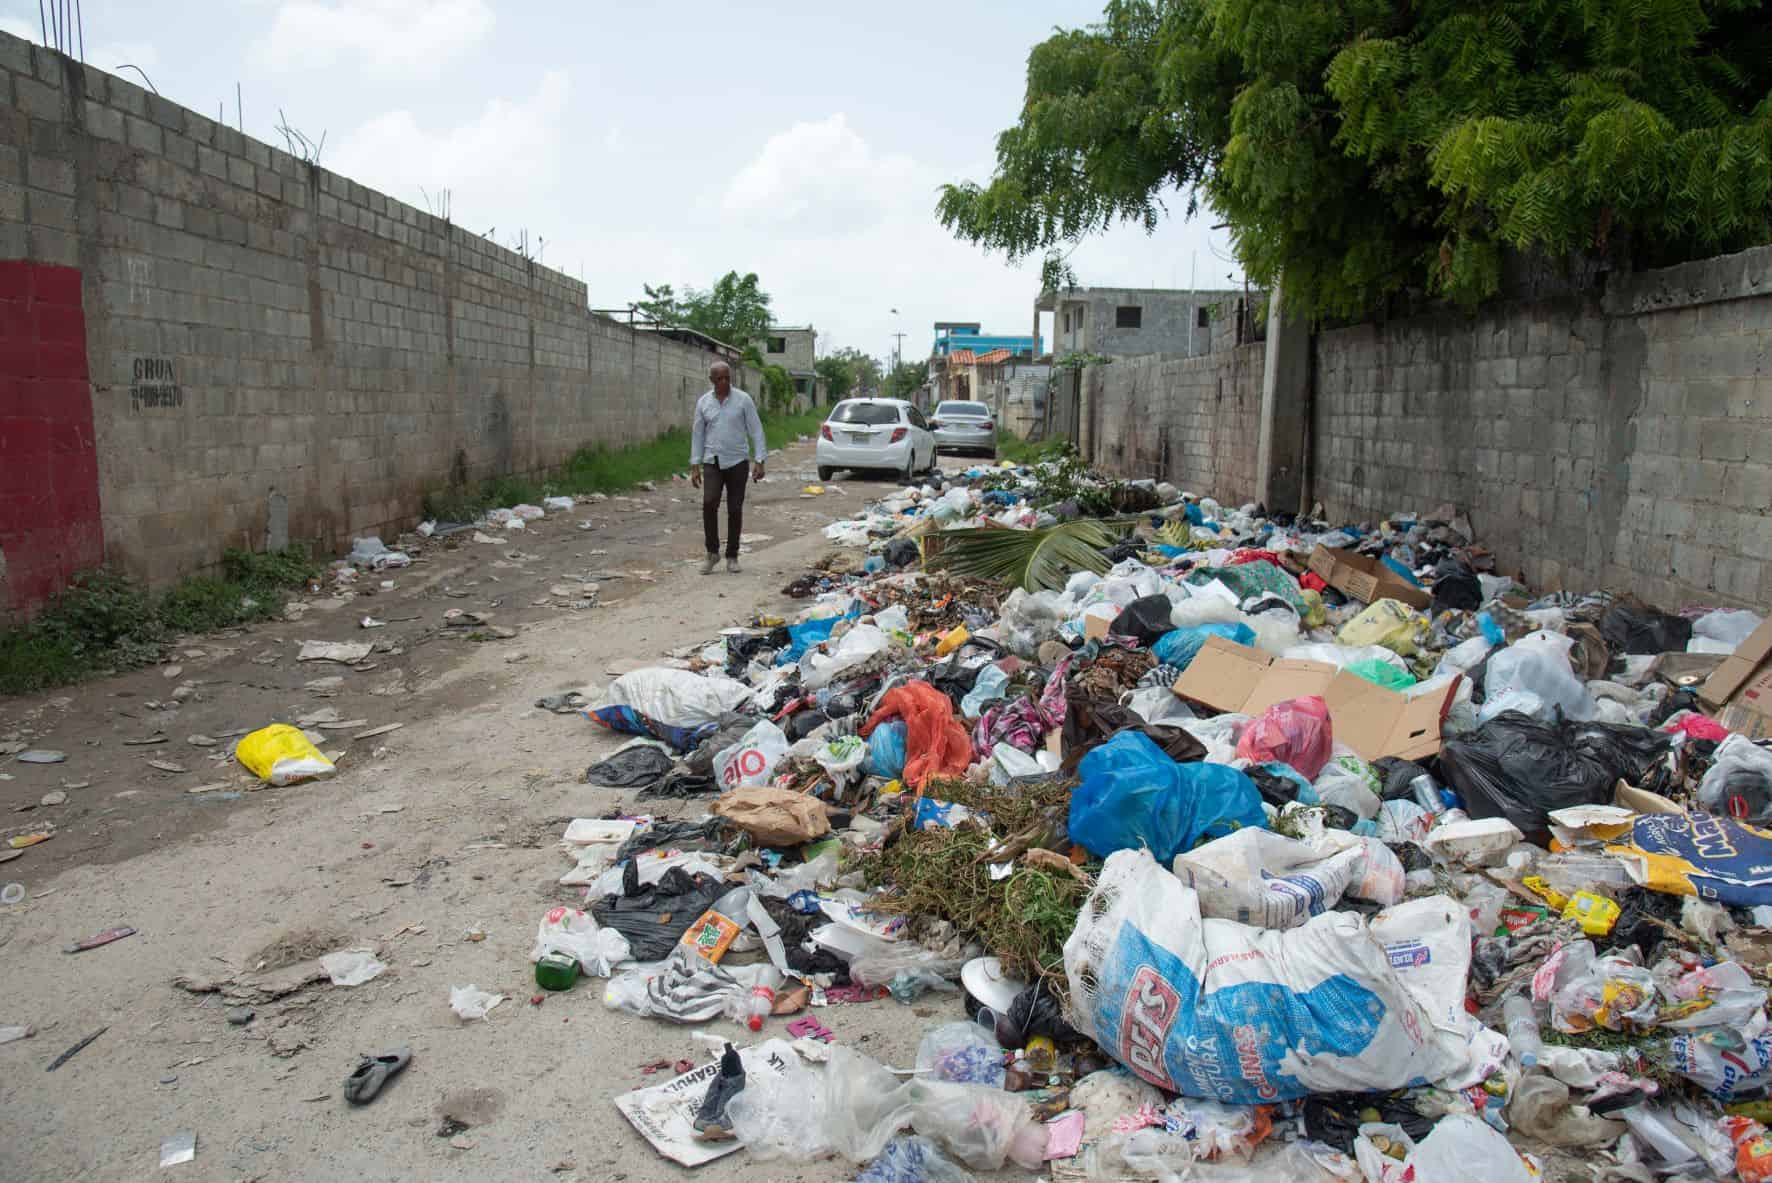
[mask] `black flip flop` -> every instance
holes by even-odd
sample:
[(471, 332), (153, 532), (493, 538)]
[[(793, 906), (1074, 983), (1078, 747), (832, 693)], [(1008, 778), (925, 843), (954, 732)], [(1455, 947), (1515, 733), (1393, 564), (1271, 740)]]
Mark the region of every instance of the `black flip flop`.
[(350, 1104), (363, 1105), (373, 1100), (388, 1080), (403, 1070), (411, 1060), (412, 1053), (410, 1048), (402, 1047), (392, 1052), (372, 1057), (365, 1056), (355, 1070), (348, 1076), (344, 1086), (344, 1097)]

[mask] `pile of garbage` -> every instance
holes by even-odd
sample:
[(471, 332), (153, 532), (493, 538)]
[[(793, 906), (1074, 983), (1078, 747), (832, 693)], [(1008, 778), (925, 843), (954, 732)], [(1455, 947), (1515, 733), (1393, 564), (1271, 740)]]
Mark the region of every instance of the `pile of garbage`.
[[(1772, 628), (1753, 613), (1698, 605), (1673, 614), (1612, 593), (1536, 595), (1505, 573), (1451, 509), (1363, 527), (1224, 506), (1156, 482), (1112, 482), (1069, 460), (985, 468), (898, 491), (825, 532), (840, 549), (785, 589), (804, 610), (731, 628), (669, 664), (623, 674), (583, 714), (634, 741), (587, 771), (586, 781), (636, 792), (631, 809), (570, 824), (562, 882), (585, 897), (542, 918), (532, 956), (543, 987), (605, 977), (604, 1004), (652, 1021), (713, 1026), (724, 1053), (618, 1104), (661, 1153), (690, 1166), (742, 1149), (758, 1160), (849, 1159), (867, 1180), (954, 1180), (1012, 1163), (1062, 1179), (1528, 1180), (1545, 1174), (1628, 1179), (1772, 1176), (1772, 1030), (1766, 1012), (1772, 900)], [(887, 1066), (833, 1038), (815, 1012), (835, 1002), (893, 1004), (960, 1003), (924, 1034), (914, 1065)]]

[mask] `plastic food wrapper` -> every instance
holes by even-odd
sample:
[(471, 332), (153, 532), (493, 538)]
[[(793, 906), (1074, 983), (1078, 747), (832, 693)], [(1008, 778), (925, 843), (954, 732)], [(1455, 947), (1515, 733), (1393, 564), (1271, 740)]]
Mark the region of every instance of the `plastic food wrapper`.
[(721, 751), (715, 756), (714, 769), (722, 791), (739, 787), (766, 784), (776, 765), (786, 755), (790, 745), (785, 733), (769, 719), (759, 720), (736, 744)]
[(458, 1017), (465, 1021), (478, 1019), (485, 1020), (492, 1009), (505, 1000), (505, 996), (481, 990), (475, 985), (453, 986), (450, 993), (450, 1005)]
[(1375, 601), (1341, 627), (1336, 636), (1336, 642), (1345, 646), (1379, 645), (1403, 657), (1414, 655), (1429, 636), (1429, 622), (1425, 616), (1397, 600), (1381, 599)]
[(1201, 914), (1267, 929), (1288, 929), (1330, 909), (1346, 894), (1391, 906), (1402, 899), (1405, 875), (1399, 859), (1381, 843), (1342, 831), (1320, 830), (1311, 842), (1299, 841), (1262, 829), (1242, 830), (1175, 857), (1174, 874), (1197, 893)]
[(1203, 763), (1176, 764), (1142, 732), (1124, 731), (1089, 752), (1077, 766), (1081, 782), (1072, 795), (1069, 813), (1070, 839), (1102, 858), (1117, 851), (1145, 848), (1166, 863), (1204, 839), (1218, 838), (1238, 828), (1264, 826), (1266, 817), (1256, 785), (1241, 771), (1221, 764)]
[(538, 926), (536, 941), (529, 954), (531, 963), (550, 953), (563, 953), (576, 959), (582, 972), (590, 976), (609, 977), (614, 966), (630, 959), (631, 951), (628, 940), (617, 930), (601, 928), (587, 912), (558, 905), (547, 912)]
[(1333, 747), (1333, 731), (1327, 705), (1321, 697), (1311, 695), (1275, 703), (1245, 728), (1237, 744), (1237, 757), (1259, 764), (1276, 761), (1290, 765), (1308, 780), (1316, 778), (1330, 757)]
[(858, 773), (869, 756), (869, 745), (856, 736), (843, 736), (827, 742), (814, 751), (813, 759), (840, 784), (846, 783), (853, 775)]
[(1436, 826), (1418, 841), (1426, 851), (1448, 863), (1468, 867), (1499, 866), (1508, 851), (1522, 841), (1521, 831), (1505, 818), (1486, 818), (1448, 821)]
[(286, 724), (272, 724), (244, 736), (236, 747), (235, 757), (247, 768), (262, 780), (274, 786), (282, 786), (333, 774), (337, 768), (305, 736), (300, 729)]
[(974, 1175), (948, 1158), (935, 1143), (924, 1137), (913, 1135), (899, 1135), (891, 1140), (876, 1159), (855, 1177), (854, 1183), (975, 1183)]
[(1428, 897), (1389, 909), (1370, 923), (1351, 913), (1328, 912), (1286, 932), (1263, 931), (1227, 920), (1202, 918), (1198, 894), (1139, 850), (1110, 856), (1065, 945), (1064, 960), (1078, 1027), (1139, 1076), (1167, 1091), (1235, 1104), (1269, 1103), (1315, 1092), (1393, 1089), (1421, 1080), (1460, 1087), (1482, 1077), (1506, 1056), (1506, 1038), (1479, 1026), (1462, 1008), (1472, 946), (1465, 908), (1447, 897)]
[(1668, 1044), (1672, 1069), (1726, 1103), (1740, 1093), (1752, 1093), (1772, 1081), (1772, 1027), (1763, 1013), (1751, 1018), (1739, 1028), (1723, 1027), (1676, 1035)]
[(747, 832), (758, 845), (772, 847), (797, 846), (830, 833), (829, 819), (824, 807), (818, 799), (794, 792), (765, 786), (746, 786), (725, 793), (711, 805), (711, 812)]
[(1646, 888), (1675, 895), (1695, 895), (1702, 899), (1728, 905), (1747, 907), (1772, 903), (1772, 832), (1709, 813), (1648, 814), (1636, 818), (1626, 839), (1605, 848), (1606, 853), (1619, 857), (1633, 880)]

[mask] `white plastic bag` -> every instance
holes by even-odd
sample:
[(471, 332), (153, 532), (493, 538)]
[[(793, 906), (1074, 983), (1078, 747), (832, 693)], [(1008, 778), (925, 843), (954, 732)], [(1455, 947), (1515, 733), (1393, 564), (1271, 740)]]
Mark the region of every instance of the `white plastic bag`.
[(372, 980), (383, 972), (388, 967), (376, 958), (373, 948), (347, 948), (323, 955), (319, 959), (319, 964), (328, 974), (332, 985), (357, 986)]
[(849, 735), (829, 740), (816, 747), (811, 756), (839, 785), (846, 785), (858, 772), (869, 753), (868, 744), (857, 736)]
[[(1438, 1016), (1462, 1013), (1464, 975), (1469, 969), (1470, 929), (1462, 908), (1445, 897), (1429, 897), (1443, 931), (1382, 940), (1359, 915), (1331, 911), (1287, 932), (1263, 931), (1230, 921), (1202, 918), (1198, 894), (1157, 864), (1146, 850), (1111, 854), (1064, 947), (1075, 1023), (1108, 1053), (1146, 1080), (1166, 1090), (1236, 1104), (1269, 1103), (1314, 1092), (1386, 1090), (1422, 1080), (1464, 1079), (1479, 1065), (1469, 1026), (1445, 1030)], [(1417, 984), (1405, 982), (1399, 962), (1435, 957), (1448, 975)], [(1437, 988), (1456, 974), (1456, 996), (1439, 997)]]
[(1506, 1137), (1479, 1118), (1466, 1113), (1451, 1113), (1440, 1119), (1429, 1134), (1419, 1142), (1405, 1160), (1403, 1177), (1415, 1183), (1467, 1183), (1473, 1179), (1485, 1183), (1536, 1183), (1538, 1172), (1529, 1169)]
[(1191, 708), (1167, 686), (1137, 688), (1127, 695), (1124, 705), (1147, 723), (1173, 725), (1196, 718)]
[(663, 667), (650, 667), (626, 673), (610, 683), (601, 706), (628, 706), (661, 723), (690, 729), (718, 721), (722, 716), (735, 710), (751, 697), (753, 691), (742, 683), (730, 679)]
[(1524, 637), (1490, 657), (1485, 676), (1485, 690), (1488, 701), (1514, 690), (1535, 694), (1549, 706), (1560, 708), (1565, 718), (1584, 722), (1594, 717), (1595, 703), (1585, 687), (1574, 675), (1569, 658), (1574, 642), (1572, 638), (1541, 629)]
[(1368, 851), (1356, 836), (1340, 831), (1322, 831), (1314, 844), (1295, 840), (1261, 828), (1244, 829), (1175, 856), (1174, 874), (1197, 893), (1201, 914), (1266, 929), (1287, 929), (1334, 907), (1351, 885), (1363, 876)]
[(450, 994), (450, 1005), (459, 1018), (465, 1021), (477, 1019), (485, 1020), (492, 1009), (505, 1000), (505, 996), (484, 991), (472, 984), (452, 987)]
[[(1719, 814), (1729, 813), (1729, 799), (1739, 794), (1745, 799), (1757, 799), (1759, 794), (1742, 794), (1742, 786), (1757, 786), (1762, 781), (1772, 785), (1772, 752), (1755, 744), (1742, 734), (1731, 734), (1721, 741), (1715, 751), (1713, 762), (1700, 784), (1697, 795), (1698, 804), (1706, 811)], [(1755, 824), (1763, 824), (1753, 817), (1739, 819)]]
[(1371, 766), (1349, 749), (1336, 744), (1338, 750), (1324, 766), (1313, 783), (1313, 788), (1321, 802), (1346, 808), (1362, 820), (1370, 820), (1376, 817), (1382, 804), (1382, 784)]
[(890, 638), (879, 628), (870, 624), (856, 624), (843, 634), (830, 654), (822, 654), (815, 649), (808, 652), (801, 661), (802, 685), (812, 691), (821, 688), (847, 672), (857, 669), (870, 659), (886, 652), (890, 645)]
[[(1062, 595), (1058, 592), (1044, 591), (1031, 594), (1018, 587), (1010, 595), (1003, 608), (998, 626), (1001, 643), (1014, 654), (1025, 659), (1033, 659), (1041, 642), (1057, 638), (1059, 624), (1065, 619), (1066, 613)], [(1090, 594), (1101, 590), (1099, 584)]]
[(536, 942), (528, 955), (531, 963), (550, 953), (563, 953), (576, 959), (582, 972), (590, 976), (609, 977), (613, 967), (630, 959), (631, 949), (625, 936), (615, 929), (601, 928), (587, 912), (558, 905), (547, 912), (538, 926)]
[(1689, 652), (1730, 654), (1761, 625), (1763, 619), (1755, 613), (1745, 610), (1715, 609), (1693, 622), (1692, 639), (1687, 648)]
[(737, 743), (720, 751), (714, 758), (714, 771), (722, 791), (743, 786), (766, 785), (776, 765), (786, 754), (790, 745), (784, 732), (770, 720), (762, 719), (743, 735)]

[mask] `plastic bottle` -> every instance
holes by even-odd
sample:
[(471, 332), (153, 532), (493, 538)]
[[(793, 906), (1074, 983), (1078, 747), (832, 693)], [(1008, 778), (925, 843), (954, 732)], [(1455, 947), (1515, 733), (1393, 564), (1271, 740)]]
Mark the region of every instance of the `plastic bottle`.
[(1508, 1040), (1523, 1067), (1531, 1067), (1536, 1064), (1542, 1051), (1542, 1043), (1539, 1026), (1531, 1000), (1521, 995), (1515, 995), (1506, 1001), (1503, 1010)]
[(767, 1016), (772, 1013), (778, 990), (783, 981), (782, 975), (773, 966), (765, 965), (759, 968), (757, 983), (752, 986), (743, 1008), (745, 1025), (752, 1032), (760, 1032)]

